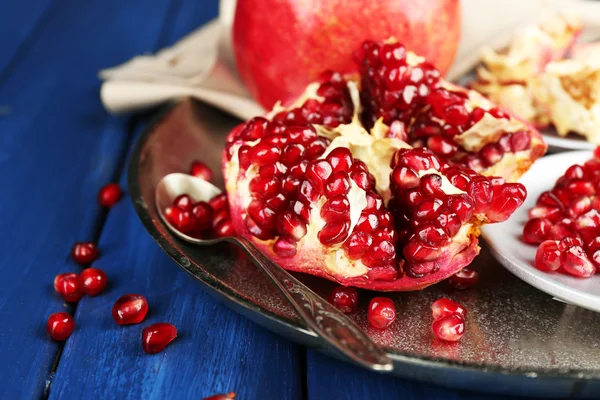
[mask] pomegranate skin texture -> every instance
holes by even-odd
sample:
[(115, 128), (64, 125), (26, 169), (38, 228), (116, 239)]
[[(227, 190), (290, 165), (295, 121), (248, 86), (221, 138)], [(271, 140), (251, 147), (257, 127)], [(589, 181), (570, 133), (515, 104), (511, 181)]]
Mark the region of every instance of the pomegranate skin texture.
[(460, 2), (456, 0), (382, 0), (378, 1), (348, 0), (310, 0), (306, 1), (286, 0), (238, 0), (233, 25), (233, 45), (238, 71), (251, 93), (264, 108), (269, 109), (279, 100), (286, 104), (298, 96), (310, 82), (316, 81), (321, 72), (327, 68), (345, 74), (357, 72), (357, 68), (350, 56), (366, 38), (381, 40), (394, 36), (408, 47), (437, 65), (443, 74), (448, 70), (455, 56), (460, 35)]

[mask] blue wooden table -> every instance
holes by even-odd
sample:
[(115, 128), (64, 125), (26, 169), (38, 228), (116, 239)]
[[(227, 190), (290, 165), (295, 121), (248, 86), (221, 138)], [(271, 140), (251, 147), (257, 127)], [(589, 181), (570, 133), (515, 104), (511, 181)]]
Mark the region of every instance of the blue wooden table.
[[(21, 0), (3, 3), (0, 20), (0, 277), (0, 399), (49, 397), (54, 399), (89, 398), (197, 399), (221, 392), (235, 391), (240, 399), (371, 399), (392, 398), (415, 399), (497, 399), (501, 397), (456, 391), (368, 372), (283, 339), (231, 311), (210, 296), (163, 253), (144, 230), (127, 198), (106, 213), (96, 203), (97, 190), (107, 182), (117, 181), (126, 188), (125, 172), (129, 151), (149, 116), (117, 117), (109, 115), (100, 104), (98, 70), (123, 62), (137, 54), (155, 51), (170, 44), (217, 15), (217, 0)], [(52, 280), (57, 273), (80, 270), (68, 256), (73, 243), (82, 239), (97, 242), (102, 255), (95, 265), (107, 272), (111, 282), (107, 292), (95, 298), (85, 297), (75, 306), (65, 305), (53, 291)], [(151, 308), (145, 324), (161, 321), (173, 322), (181, 334), (165, 352), (151, 356), (144, 354), (140, 344), (142, 325), (119, 327), (112, 321), (110, 309), (116, 298), (125, 293), (145, 294)], [(52, 341), (44, 331), (47, 315), (62, 310), (73, 313), (77, 326), (72, 336), (63, 344)]]

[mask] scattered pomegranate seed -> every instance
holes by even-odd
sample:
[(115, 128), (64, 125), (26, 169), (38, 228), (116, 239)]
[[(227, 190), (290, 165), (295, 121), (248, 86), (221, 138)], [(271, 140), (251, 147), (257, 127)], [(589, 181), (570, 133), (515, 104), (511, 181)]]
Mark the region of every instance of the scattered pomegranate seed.
[(368, 319), (372, 327), (383, 330), (390, 326), (394, 321), (396, 317), (396, 312), (394, 303), (391, 299), (384, 297), (375, 297), (370, 301), (368, 312)]
[(78, 242), (72, 247), (71, 255), (74, 261), (81, 265), (87, 265), (89, 264), (98, 258), (99, 254), (97, 247), (93, 243), (87, 242)]
[(333, 289), (328, 298), (328, 301), (332, 304), (338, 309), (344, 313), (348, 314), (354, 312), (356, 309), (358, 301), (358, 293), (354, 288), (339, 286)]
[(176, 229), (181, 232), (186, 234), (192, 232), (196, 227), (196, 219), (194, 215), (191, 211), (185, 211), (173, 206), (174, 207), (167, 207), (165, 210), (165, 215), (170, 224)]
[(151, 325), (143, 329), (142, 336), (142, 346), (145, 352), (149, 354), (154, 354), (161, 351), (177, 337), (177, 328), (170, 323), (160, 322)]
[(479, 274), (477, 271), (473, 270), (468, 267), (467, 266), (448, 279), (448, 283), (454, 288), (460, 290), (468, 289), (469, 288), (476, 284), (479, 279)]
[(432, 314), (434, 321), (442, 317), (454, 314), (459, 314), (466, 317), (466, 309), (461, 305), (447, 298), (442, 298), (432, 303)]
[(548, 240), (541, 243), (536, 253), (535, 266), (540, 270), (549, 272), (558, 270), (560, 267), (561, 250), (560, 252), (558, 245), (558, 242), (553, 240)]
[(128, 295), (121, 296), (115, 303), (112, 309), (112, 314), (113, 318), (118, 325), (135, 324), (139, 323), (143, 321), (148, 311), (148, 304), (145, 297), (137, 294), (126, 294)]
[(204, 398), (203, 400), (233, 400), (236, 398), (236, 394), (233, 392), (228, 392), (230, 393), (222, 394), (218, 394)]
[(102, 292), (106, 286), (108, 281), (107, 276), (105, 272), (99, 269), (95, 268), (86, 268), (80, 273), (79, 278), (83, 292), (89, 296), (95, 296)]
[(51, 337), (55, 340), (59, 341), (63, 341), (67, 339), (72, 333), (75, 327), (75, 323), (73, 319), (70, 315), (65, 312), (60, 312), (52, 314), (48, 317), (46, 326), (46, 330)]
[(194, 200), (187, 194), (184, 194), (177, 196), (173, 202), (173, 205), (181, 210), (186, 211), (191, 211), (193, 206)]
[(194, 161), (191, 166), (190, 175), (200, 178), (206, 181), (211, 181), (212, 179), (212, 175), (213, 175), (211, 170), (207, 165), (200, 161)]
[(61, 295), (66, 302), (73, 303), (78, 302), (82, 297), (84, 293), (79, 280), (77, 274), (73, 273), (64, 273), (56, 276), (54, 280), (54, 287), (57, 293)]
[(432, 327), (434, 333), (436, 337), (440, 339), (445, 341), (454, 342), (460, 340), (464, 334), (465, 328), (465, 321), (464, 317), (460, 314), (450, 314), (437, 319), (433, 322)]
[(197, 221), (196, 224), (197, 229), (202, 231), (208, 229), (212, 226), (213, 210), (211, 206), (206, 202), (201, 201), (195, 204), (192, 209), (192, 212), (196, 218)]
[(122, 195), (122, 191), (119, 185), (115, 183), (110, 183), (101, 188), (98, 194), (98, 201), (101, 206), (106, 207), (112, 207), (118, 202)]

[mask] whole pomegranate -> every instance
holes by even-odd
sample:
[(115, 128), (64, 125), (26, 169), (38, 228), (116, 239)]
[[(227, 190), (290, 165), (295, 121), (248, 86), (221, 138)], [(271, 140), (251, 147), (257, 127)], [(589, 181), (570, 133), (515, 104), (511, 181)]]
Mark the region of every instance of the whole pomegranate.
[(460, 35), (460, 4), (458, 0), (384, 0), (374, 1), (352, 0), (309, 0), (305, 1), (289, 0), (238, 0), (233, 27), (233, 43), (238, 69), (244, 82), (254, 97), (267, 109), (280, 99), (285, 104), (301, 93), (307, 84), (314, 81), (325, 68), (345, 74), (358, 71), (349, 56), (366, 38), (381, 40), (394, 36), (399, 39), (409, 48), (431, 60), (445, 73), (454, 59)]
[(537, 131), (504, 112), (476, 93), (446, 82), (436, 68), (395, 41), (365, 42), (357, 53), (361, 82), (327, 71), (288, 107), (277, 106), (264, 117), (257, 117), (236, 127), (228, 136), (223, 158), (223, 168), (233, 224), (238, 234), (252, 240), (260, 250), (284, 268), (328, 278), (343, 285), (385, 291), (403, 291), (420, 289), (452, 276), (470, 263), (478, 253), (479, 228), (482, 224), (505, 221), (523, 202), (527, 193), (522, 185), (514, 182), (546, 148)]

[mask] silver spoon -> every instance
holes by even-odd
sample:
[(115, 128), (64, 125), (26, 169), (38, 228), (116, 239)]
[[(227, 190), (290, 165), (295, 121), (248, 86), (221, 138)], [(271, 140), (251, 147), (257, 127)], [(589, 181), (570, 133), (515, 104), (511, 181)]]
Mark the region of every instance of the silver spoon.
[(199, 245), (212, 245), (225, 242), (233, 243), (243, 248), (254, 262), (273, 283), (285, 297), (310, 330), (333, 346), (342, 353), (354, 361), (368, 368), (381, 371), (392, 371), (393, 363), (386, 353), (381, 349), (349, 318), (333, 306), (272, 261), (261, 252), (247, 239), (240, 237), (232, 237), (208, 240), (194, 238), (180, 232), (169, 223), (164, 214), (163, 210), (170, 205), (178, 195), (187, 193), (196, 201), (207, 201), (221, 192), (218, 188), (206, 181), (186, 174), (174, 173), (163, 177), (157, 186), (155, 196), (158, 213), (165, 224), (175, 235), (188, 242)]

